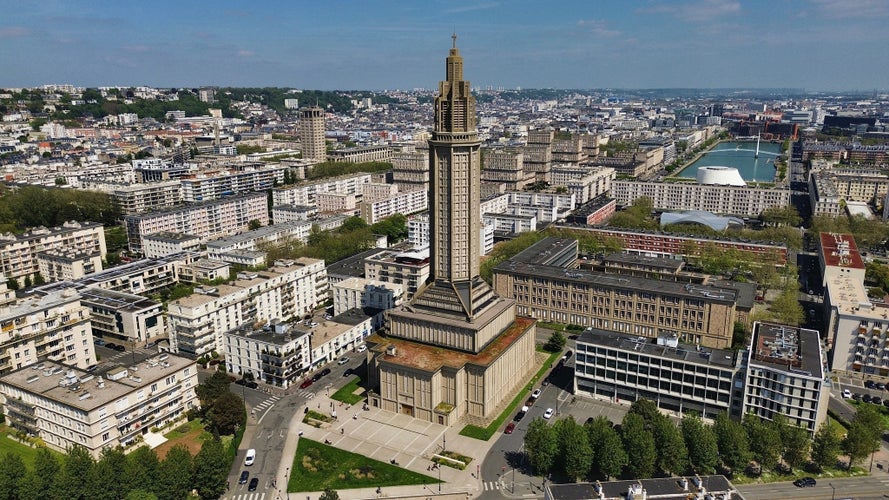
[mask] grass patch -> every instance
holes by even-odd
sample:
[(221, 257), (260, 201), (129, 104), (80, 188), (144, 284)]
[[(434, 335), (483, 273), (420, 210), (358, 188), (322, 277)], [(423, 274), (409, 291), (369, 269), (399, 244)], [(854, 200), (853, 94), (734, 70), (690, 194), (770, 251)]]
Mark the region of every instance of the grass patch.
[(461, 470), (464, 470), (471, 463), (472, 458), (453, 451), (444, 451), (439, 454), (441, 456), (434, 456), (432, 461), (438, 464)]
[(818, 480), (825, 479), (831, 479), (845, 477), (851, 477), (864, 476), (868, 475), (867, 471), (860, 467), (854, 467), (850, 470), (845, 468), (827, 468), (819, 473), (808, 472), (800, 468), (796, 469), (790, 474), (782, 474), (772, 471), (765, 471), (760, 477), (750, 477), (743, 474), (736, 475), (731, 478), (732, 484), (755, 484), (764, 483), (787, 482), (795, 480), (804, 477), (813, 477)]
[(538, 322), (537, 325), (540, 328), (550, 329), (550, 330), (562, 332), (566, 329), (567, 325), (566, 324), (547, 322)]
[(170, 440), (181, 438), (199, 429), (203, 430), (203, 426), (202, 419), (198, 418), (180, 425), (168, 433), (164, 434), (164, 437)]
[(333, 447), (305, 438), (300, 438), (293, 462), (291, 476), (287, 486), (287, 492), (302, 492), (321, 491), (327, 488), (334, 490), (439, 483), (437, 479), (370, 458)]
[[(884, 405), (880, 404), (877, 408), (877, 412), (880, 416), (883, 424), (883, 429), (889, 429), (889, 408), (885, 407)], [(872, 406), (876, 407), (878, 405), (873, 405), (873, 403), (866, 403), (861, 401), (853, 400), (845, 400), (850, 404), (857, 409), (861, 406), (864, 405)]]
[[(355, 376), (344, 386), (335, 392), (331, 397), (332, 399), (351, 405), (356, 404), (365, 400), (363, 388), (361, 386), (362, 378)], [(355, 393), (360, 389), (362, 389), (362, 393)]]
[(561, 352), (551, 353), (528, 384), (526, 388), (518, 393), (506, 409), (490, 424), (486, 427), (482, 427), (474, 425), (467, 425), (460, 431), (460, 435), (482, 440), (486, 441), (490, 439), (498, 429), (527, 398), (537, 382), (560, 356)]
[[(14, 434), (14, 430), (4, 425), (0, 425), (0, 456), (4, 456), (8, 453), (12, 453), (21, 457), (24, 463), (28, 468), (32, 468), (37, 454), (37, 448), (28, 446), (8, 437), (9, 432)], [(55, 454), (58, 459), (64, 456), (64, 455), (53, 450), (49, 449)]]

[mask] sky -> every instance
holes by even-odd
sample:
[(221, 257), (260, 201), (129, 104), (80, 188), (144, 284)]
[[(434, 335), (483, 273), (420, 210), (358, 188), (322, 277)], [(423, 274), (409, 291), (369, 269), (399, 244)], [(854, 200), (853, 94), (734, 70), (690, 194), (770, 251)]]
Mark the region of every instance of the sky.
[(85, 86), (143, 85), (158, 87), (231, 86), (272, 86), (327, 90), (434, 89), (444, 76), (444, 64), (454, 31), (464, 62), (464, 76), (475, 88), (799, 88), (809, 90), (871, 90), (889, 87), (889, 0), (440, 0), (206, 1), (0, 0), (0, 87), (21, 87), (55, 83)]

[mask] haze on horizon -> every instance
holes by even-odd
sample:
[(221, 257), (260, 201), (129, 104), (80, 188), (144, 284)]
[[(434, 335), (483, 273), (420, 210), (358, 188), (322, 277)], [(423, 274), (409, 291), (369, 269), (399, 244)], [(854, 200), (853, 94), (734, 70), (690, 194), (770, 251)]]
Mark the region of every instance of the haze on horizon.
[(889, 2), (882, 0), (794, 0), (782, 1), (696, 0), (639, 2), (564, 0), (557, 5), (533, 0), (479, 0), (400, 2), (347, 0), (328, 2), (174, 2), (167, 0), (141, 3), (79, 0), (26, 3), (0, 0), (4, 15), (0, 23), (0, 87), (23, 87), (54, 83), (94, 87), (107, 85), (279, 87), (367, 90), (433, 88), (443, 76), (442, 60), (451, 44), (451, 32), (457, 30), (457, 43), (465, 59), (465, 74), (475, 87), (514, 88), (803, 88), (809, 90), (868, 90), (889, 88)]

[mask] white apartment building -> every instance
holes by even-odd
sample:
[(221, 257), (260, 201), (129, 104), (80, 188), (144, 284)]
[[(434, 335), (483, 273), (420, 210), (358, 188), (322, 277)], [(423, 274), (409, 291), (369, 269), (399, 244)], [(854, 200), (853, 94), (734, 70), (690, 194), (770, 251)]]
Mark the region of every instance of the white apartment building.
[(177, 180), (130, 184), (119, 184), (99, 183), (90, 187), (108, 193), (120, 207), (124, 215), (134, 215), (150, 211), (169, 208), (181, 204), (183, 200), (181, 183)]
[[(430, 245), (430, 226), (428, 212), (415, 215), (408, 220), (408, 240), (415, 249), (425, 248)], [(480, 255), (486, 255), (493, 250), (494, 242), (494, 225), (483, 220), (480, 226)], [(481, 202), (484, 208), (485, 202)]]
[(323, 219), (303, 221), (296, 221), (270, 225), (232, 236), (209, 241), (206, 244), (209, 259), (227, 260), (226, 255), (238, 250), (255, 250), (263, 244), (282, 242), (287, 239), (295, 240), (306, 243), (311, 232), (313, 226), (317, 226), (320, 230), (330, 230), (339, 228), (347, 218), (341, 215), (335, 215)]
[(142, 236), (162, 232), (178, 232), (198, 236), (204, 241), (227, 236), (247, 230), (250, 221), (255, 220), (262, 225), (268, 225), (269, 217), (267, 201), (265, 193), (256, 193), (193, 205), (185, 206), (153, 213), (125, 216), (130, 251), (142, 253)]
[(332, 150), (327, 153), (328, 159), (331, 161), (353, 163), (378, 162), (386, 162), (390, 161), (391, 155), (391, 148), (388, 146), (361, 146), (357, 147), (336, 150)]
[(428, 278), (430, 273), (430, 252), (428, 246), (426, 248), (409, 252), (400, 252), (385, 250), (366, 258), (364, 262), (364, 274), (367, 279), (397, 284), (405, 286), (406, 300), (410, 300)]
[(729, 186), (705, 185), (683, 182), (664, 183), (615, 180), (612, 184), (612, 195), (620, 206), (630, 205), (636, 198), (647, 197), (651, 199), (656, 210), (700, 210), (720, 214), (726, 214), (747, 217), (757, 217), (765, 210), (772, 207), (784, 207), (790, 204), (790, 190), (782, 188), (758, 188)]
[(316, 327), (301, 327), (310, 329), (312, 357), (310, 365), (314, 368), (333, 361), (348, 351), (353, 351), (360, 345), (364, 343), (364, 339), (375, 331), (374, 324), (374, 317), (368, 315), (359, 309), (351, 309), (329, 320), (321, 321)]
[(240, 327), (245, 324), (276, 319), (287, 321), (300, 317), (314, 310), (327, 297), (328, 287), (324, 262), (317, 259), (302, 258), (295, 260), (281, 260), (265, 271), (252, 273), (239, 273), (238, 278), (229, 284), (196, 289), (193, 295), (169, 302), (167, 314), (171, 347), (173, 351), (189, 357), (200, 357), (212, 351), (222, 352), (224, 348), (223, 333)]
[(332, 193), (318, 193), (316, 196), (316, 205), (319, 212), (324, 213), (337, 213), (354, 212), (358, 203), (354, 194)]
[(0, 373), (7, 373), (43, 361), (53, 361), (85, 369), (96, 363), (89, 310), (82, 304), (81, 297), (75, 289), (56, 290), (44, 296), (32, 296), (0, 306)]
[(37, 253), (40, 276), (47, 282), (76, 280), (86, 275), (102, 270), (102, 257), (98, 251), (87, 253), (66, 249), (54, 249)]
[(309, 220), (317, 215), (318, 210), (317, 206), (276, 205), (272, 207), (272, 224), (279, 224), (289, 222)]
[(0, 235), (0, 269), (5, 279), (15, 279), (23, 286), (25, 277), (34, 275), (40, 271), (38, 256), (40, 252), (63, 249), (86, 254), (99, 253), (100, 259), (105, 257), (107, 251), (103, 226), (98, 223), (80, 223), (71, 220), (58, 227), (52, 228), (38, 227), (19, 235), (8, 233)]
[(750, 345), (747, 352), (747, 367), (744, 388), (743, 414), (751, 413), (764, 420), (773, 420), (776, 414), (786, 415), (790, 423), (807, 430), (812, 437), (827, 417), (830, 381), (823, 372), (823, 361), (818, 331), (775, 324), (755, 322)]
[(194, 361), (167, 354), (162, 354), (129, 368), (119, 367), (108, 371), (104, 376), (96, 375), (49, 361), (15, 371), (0, 378), (0, 389), (4, 402), (4, 411), (10, 426), (38, 437), (52, 449), (64, 453), (74, 445), (84, 446), (94, 458), (98, 458), (105, 448), (130, 445), (136, 442), (137, 436), (144, 435), (153, 427), (161, 426), (182, 418), (188, 410), (200, 407), (195, 390), (198, 384), (197, 369)]
[(164, 311), (162, 304), (138, 295), (92, 287), (86, 287), (79, 290), (82, 304), (90, 311), (93, 338), (100, 338), (110, 342), (121, 343), (131, 349), (166, 336)]
[(339, 315), (351, 309), (359, 309), (370, 308), (384, 310), (393, 308), (403, 302), (405, 294), (403, 285), (377, 281), (357, 277), (353, 277), (331, 285), (331, 294), (333, 298), (334, 315)]
[(424, 190), (428, 190), (430, 181), (429, 176), (429, 163), (428, 152), (424, 151), (404, 151), (393, 153), (391, 160), (393, 167), (393, 183), (397, 186), (400, 191), (411, 191), (417, 189)]
[(482, 216), (484, 224), (493, 226), (495, 231), (500, 231), (510, 233), (519, 233), (533, 231), (537, 229), (537, 220), (536, 216), (530, 215), (517, 215), (490, 213), (486, 213)]
[(317, 204), (315, 196), (319, 193), (334, 193), (360, 195), (362, 191), (362, 185), (372, 182), (372, 174), (361, 173), (353, 175), (349, 175), (289, 186), (280, 187), (272, 190), (273, 205), (292, 205), (313, 206)]
[(149, 259), (159, 258), (184, 252), (195, 252), (200, 250), (201, 238), (193, 235), (170, 232), (160, 232), (151, 234), (143, 235), (142, 239), (143, 251), (144, 256)]
[(369, 224), (373, 224), (392, 215), (399, 214), (407, 215), (428, 209), (428, 191), (422, 190), (416, 190), (403, 193), (399, 193), (387, 198), (371, 202), (362, 202), (360, 205), (360, 216)]
[[(400, 190), (396, 184), (390, 184), (379, 182), (371, 182), (361, 186), (362, 190), (362, 201), (367, 202), (372, 202), (389, 198), (400, 192), (404, 192), (409, 190)], [(417, 189), (411, 189), (410, 191), (419, 190)]]
[(843, 203), (848, 202), (862, 202), (875, 205), (884, 199), (889, 191), (889, 177), (878, 170), (868, 169), (820, 169), (811, 171), (809, 178), (809, 196), (814, 215), (827, 215), (836, 216), (843, 213)]
[(575, 195), (575, 199), (578, 205), (583, 204), (597, 197), (610, 191), (612, 182), (616, 177), (615, 169), (608, 167), (577, 167), (562, 165), (554, 165), (551, 170), (551, 185), (568, 187), (568, 192)]
[(233, 168), (205, 171), (183, 175), (179, 180), (181, 184), (182, 197), (185, 202), (194, 202), (216, 200), (234, 194), (264, 191), (272, 188), (275, 184), (284, 182), (284, 173), (287, 167), (281, 166), (267, 166), (261, 163)]
[(225, 357), (228, 373), (243, 376), (251, 374), (255, 380), (284, 389), (291, 387), (309, 369), (311, 354), (309, 332), (294, 328), (291, 324), (279, 322), (273, 320), (259, 329), (254, 329), (252, 325), (245, 325), (241, 328), (224, 333)]
[(509, 200), (510, 205), (532, 206), (553, 207), (557, 208), (560, 212), (573, 210), (578, 204), (574, 194), (541, 193), (529, 192), (513, 192), (508, 192)]

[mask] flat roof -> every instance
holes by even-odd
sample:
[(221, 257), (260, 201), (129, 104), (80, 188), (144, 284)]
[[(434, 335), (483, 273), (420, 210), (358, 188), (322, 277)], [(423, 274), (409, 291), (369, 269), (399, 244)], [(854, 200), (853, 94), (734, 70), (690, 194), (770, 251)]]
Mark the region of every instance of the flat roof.
[(141, 236), (143, 240), (150, 240), (174, 243), (183, 242), (194, 240), (200, 241), (200, 237), (184, 233), (164, 231), (164, 232), (153, 233)]
[(819, 236), (823, 262), (828, 266), (861, 269), (865, 269), (865, 265), (862, 259), (853, 236), (849, 234), (833, 233), (826, 233), (822, 232)]
[(653, 357), (674, 359), (697, 364), (733, 369), (735, 362), (735, 353), (730, 350), (698, 347), (691, 345), (677, 343), (677, 347), (655, 344), (656, 339), (648, 337), (631, 336), (612, 331), (593, 328), (587, 328), (577, 339), (578, 344), (583, 343), (646, 354)]
[(755, 322), (750, 346), (751, 364), (758, 364), (814, 377), (819, 379), (823, 377), (819, 331), (778, 324)]
[[(693, 481), (698, 480), (689, 475), (687, 479), (687, 487), (683, 487), (680, 477), (628, 480), (587, 483), (547, 484), (552, 500), (585, 500), (599, 498), (596, 488), (601, 488), (605, 498), (610, 499), (618, 498), (622, 499), (627, 498), (629, 490), (640, 483), (645, 490), (648, 498), (655, 498), (665, 500), (684, 500), (690, 497), (696, 497), (697, 491)], [(700, 483), (710, 494), (719, 493), (731, 493), (731, 500), (743, 498), (735, 493), (735, 488), (728, 479), (721, 475), (699, 477)]]
[[(19, 369), (0, 378), (0, 382), (8, 384), (68, 406), (89, 412), (118, 399), (136, 390), (147, 386), (169, 375), (190, 365), (194, 365), (196, 361), (170, 354), (162, 354), (132, 366), (113, 368), (109, 372), (118, 372), (125, 368), (129, 376), (116, 380), (109, 380), (77, 368), (49, 361), (45, 361)], [(76, 381), (75, 385), (60, 386), (60, 381), (68, 376), (68, 380)], [(109, 413), (115, 413), (120, 410), (109, 409)], [(97, 387), (100, 380), (105, 387)], [(70, 389), (76, 386), (80, 388), (75, 391)], [(163, 362), (169, 365), (164, 367)]]
[(82, 302), (88, 304), (98, 304), (114, 310), (134, 312), (159, 306), (159, 303), (138, 295), (122, 292), (92, 287), (89, 287), (78, 290), (82, 297)]
[(672, 273), (677, 273), (682, 268), (684, 264), (682, 260), (660, 257), (646, 256), (634, 254), (618, 253), (612, 253), (602, 257), (602, 263), (606, 264), (610, 263), (626, 265), (641, 266), (663, 270)]

